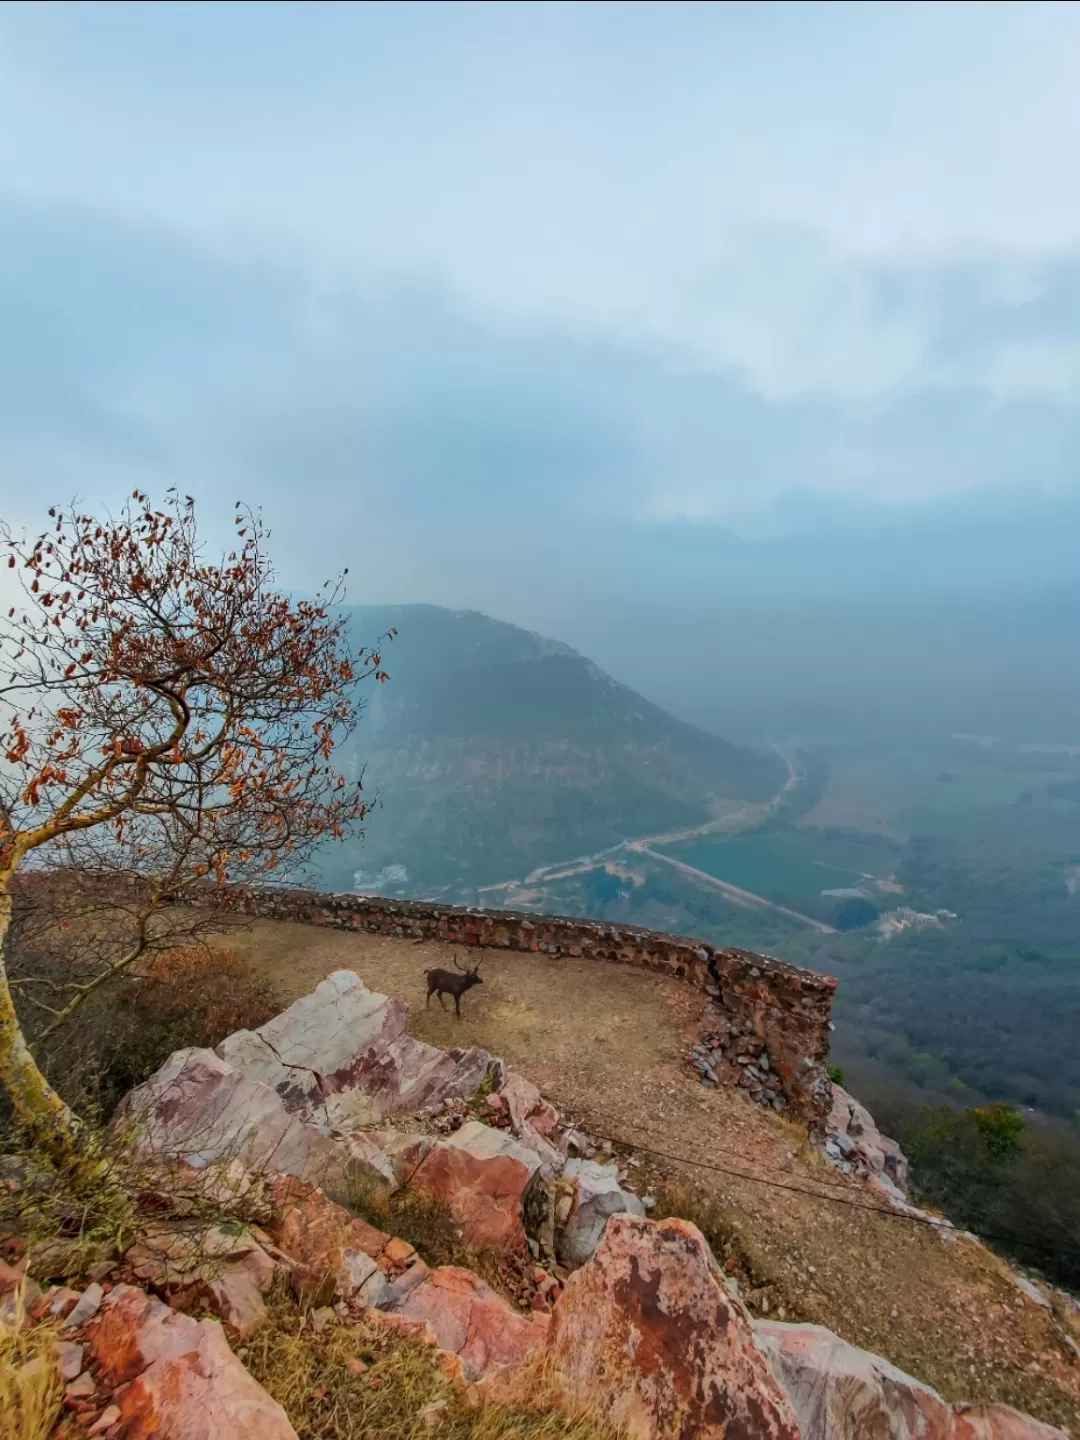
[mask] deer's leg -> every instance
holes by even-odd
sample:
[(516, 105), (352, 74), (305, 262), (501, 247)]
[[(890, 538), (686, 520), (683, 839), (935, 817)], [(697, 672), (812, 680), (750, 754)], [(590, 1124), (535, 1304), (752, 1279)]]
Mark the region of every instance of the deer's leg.
[(457, 1018), (461, 1019), (460, 1004), (460, 995), (455, 995), (455, 1009)]
[(441, 990), (435, 993), (437, 993), (440, 1003), (441, 1008), (445, 1011), (446, 1008), (444, 994)]

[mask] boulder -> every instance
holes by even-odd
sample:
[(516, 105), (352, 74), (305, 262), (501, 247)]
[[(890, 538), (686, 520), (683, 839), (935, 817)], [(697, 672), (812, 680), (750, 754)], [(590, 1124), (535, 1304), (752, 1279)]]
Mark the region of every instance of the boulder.
[(229, 1036), (217, 1047), (217, 1055), (233, 1069), (277, 1091), (289, 1111), (310, 1116), (329, 1094), (365, 1087), (355, 1084), (356, 1065), (370, 1052), (380, 1053), (405, 1030), (406, 1002), (370, 991), (355, 973), (343, 970), (330, 974), (312, 991), (255, 1031), (240, 1030)]
[(539, 1156), (508, 1133), (472, 1120), (447, 1139), (435, 1143), (414, 1174), (412, 1185), (444, 1202), (467, 1244), (479, 1250), (524, 1251), (526, 1239), (522, 1215), (523, 1199), (542, 1162)]
[(614, 1428), (622, 1427), (629, 1440), (731, 1440), (735, 1435), (759, 1440), (799, 1440), (799, 1428), (789, 1402), (758, 1351), (749, 1317), (741, 1304), (726, 1291), (703, 1236), (692, 1224), (678, 1220), (653, 1221), (621, 1214), (611, 1219), (594, 1259), (571, 1275), (554, 1309), (545, 1361), (552, 1377), (571, 1403), (586, 1403)]
[(354, 1216), (317, 1189), (293, 1178), (280, 1176), (269, 1182), (277, 1213), (269, 1228), (273, 1242), (293, 1263), (292, 1281), (295, 1291), (304, 1302), (317, 1307), (337, 1299), (366, 1305), (372, 1303), (385, 1291), (385, 1272), (401, 1268), (416, 1254), (406, 1245), (403, 1255), (396, 1254), (391, 1237)]
[(873, 1175), (882, 1175), (903, 1192), (907, 1184), (908, 1162), (897, 1142), (881, 1133), (869, 1112), (843, 1088), (834, 1082), (832, 1086), (832, 1102), (826, 1129), (827, 1136), (839, 1155)]
[(824, 1327), (757, 1320), (753, 1326), (758, 1345), (778, 1383), (783, 1387), (799, 1420), (804, 1440), (875, 1440), (883, 1434), (893, 1440), (944, 1440), (951, 1435), (953, 1420), (952, 1408), (934, 1391), (874, 1355), (850, 1345)]
[(1069, 1440), (1067, 1433), (1038, 1421), (1006, 1405), (994, 1405), (974, 1406), (958, 1405), (954, 1407), (956, 1417), (954, 1440)]
[(950, 1405), (930, 1388), (875, 1355), (855, 1347), (821, 1326), (754, 1321), (756, 1341), (772, 1372), (788, 1396), (806, 1440), (908, 1440), (1068, 1440), (1064, 1434), (1008, 1407)]
[(562, 1156), (553, 1140), (560, 1120), (557, 1111), (543, 1099), (538, 1088), (515, 1070), (508, 1069), (493, 1099), (501, 1099), (505, 1106), (513, 1132), (523, 1143), (537, 1152), (554, 1173), (561, 1166)]
[(278, 1272), (285, 1267), (269, 1255), (249, 1227), (218, 1225), (199, 1227), (189, 1220), (169, 1222), (145, 1228), (125, 1257), (133, 1275), (167, 1297), (175, 1308), (188, 1310), (205, 1305), (214, 1310), (240, 1340), (249, 1337), (266, 1319), (264, 1297), (269, 1291)]
[(547, 1317), (521, 1315), (470, 1271), (456, 1267), (441, 1267), (431, 1272), (425, 1266), (417, 1282), (400, 1291), (393, 1290), (378, 1304), (378, 1310), (391, 1324), (398, 1319), (409, 1333), (422, 1335), (448, 1356), (454, 1356), (460, 1364), (448, 1368), (469, 1382), (475, 1381), (498, 1367), (519, 1366), (546, 1339)]
[(564, 1264), (574, 1266), (586, 1263), (595, 1253), (611, 1216), (620, 1213), (642, 1216), (646, 1211), (636, 1195), (620, 1188), (616, 1163), (604, 1165), (585, 1159), (571, 1158), (564, 1163), (563, 1176), (575, 1186), (569, 1214), (556, 1237), (556, 1252)]
[(225, 1265), (204, 1282), (208, 1303), (238, 1341), (245, 1341), (260, 1328), (267, 1318), (267, 1308), (264, 1300), (277, 1269), (260, 1250), (239, 1261)]
[(250, 1375), (229, 1348), (220, 1325), (210, 1320), (198, 1321), (177, 1312), (134, 1287), (123, 1285), (115, 1287), (102, 1303), (98, 1315), (85, 1326), (85, 1337), (105, 1380), (112, 1387), (124, 1440), (285, 1440), (297, 1440), (296, 1434), (283, 1410)]
[(405, 1035), (406, 1003), (369, 990), (354, 972), (338, 970), (322, 981), (315, 990), (255, 1031), (237, 1031), (217, 1046), (217, 1055), (235, 1071), (274, 1090), (288, 1112), (316, 1122), (328, 1130), (345, 1134), (388, 1116), (415, 1112), (450, 1098), (472, 1095), (486, 1076), (492, 1057), (480, 1049), (442, 1051)]
[(151, 1078), (128, 1094), (118, 1111), (118, 1124), (134, 1123), (136, 1148), (154, 1165), (179, 1161), (200, 1170), (219, 1162), (239, 1162), (246, 1170), (268, 1169), (335, 1186), (341, 1183), (348, 1152), (314, 1125), (289, 1112), (275, 1089), (238, 1073), (210, 1049), (189, 1049), (175, 1052)]

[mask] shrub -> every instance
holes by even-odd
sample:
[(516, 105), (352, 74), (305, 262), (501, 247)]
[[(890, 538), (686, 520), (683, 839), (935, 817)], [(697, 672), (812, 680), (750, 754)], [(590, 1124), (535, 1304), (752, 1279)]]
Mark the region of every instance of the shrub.
[[(86, 1004), (70, 1034), (65, 1030), (42, 1058), (50, 1081), (77, 1112), (86, 1116), (92, 1125), (106, 1120), (124, 1094), (152, 1074), (173, 1051), (190, 1045), (212, 1047), (235, 1029), (259, 1027), (277, 1011), (273, 990), (236, 953), (203, 945), (187, 945), (159, 952)], [(48, 979), (46, 967), (39, 972)]]

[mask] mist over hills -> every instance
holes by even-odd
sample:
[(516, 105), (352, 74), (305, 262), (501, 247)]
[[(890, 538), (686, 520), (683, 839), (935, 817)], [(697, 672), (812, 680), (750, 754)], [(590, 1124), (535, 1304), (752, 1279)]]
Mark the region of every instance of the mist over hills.
[(456, 892), (526, 874), (534, 866), (601, 850), (631, 837), (702, 824), (735, 807), (767, 801), (785, 781), (785, 764), (775, 752), (738, 746), (677, 719), (608, 675), (568, 646), (477, 613), (421, 605), (352, 607), (348, 615), (356, 642), (368, 643), (393, 627), (399, 632), (384, 656), (392, 680), (375, 691), (353, 742), (351, 766), (379, 802), (362, 843), (339, 846), (324, 857), (321, 879), (327, 886), (368, 888), (387, 866), (405, 866), (407, 880), (395, 871), (392, 889), (425, 894), (450, 886)]

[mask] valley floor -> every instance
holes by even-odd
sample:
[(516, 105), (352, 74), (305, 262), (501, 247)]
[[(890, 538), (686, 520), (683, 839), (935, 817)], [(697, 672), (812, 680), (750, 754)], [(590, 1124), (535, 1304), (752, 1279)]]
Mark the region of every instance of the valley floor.
[[(851, 1207), (875, 1202), (861, 1183), (824, 1167), (795, 1127), (734, 1093), (704, 1090), (685, 1070), (682, 1057), (705, 998), (672, 980), (598, 962), (485, 950), (481, 972), (484, 983), (464, 996), (462, 1019), (425, 1004), (424, 969), (453, 966), (451, 947), (258, 920), (218, 942), (247, 957), (276, 987), (285, 1003), (309, 991), (332, 969), (355, 969), (371, 988), (403, 996), (410, 1004), (410, 1032), (441, 1047), (478, 1043), (519, 1067), (595, 1136), (610, 1136), (698, 1163), (694, 1165), (639, 1156), (634, 1188), (668, 1181), (701, 1187), (725, 1207), (753, 1286), (747, 1300), (758, 1313), (821, 1323), (933, 1385), (949, 1400), (1002, 1401), (1080, 1433), (1080, 1357), (1048, 1312), (1018, 1290), (1009, 1271), (981, 1245), (900, 1219)], [(755, 1175), (766, 1184), (721, 1173), (728, 1168)], [(809, 1188), (813, 1196), (776, 1187)]]

